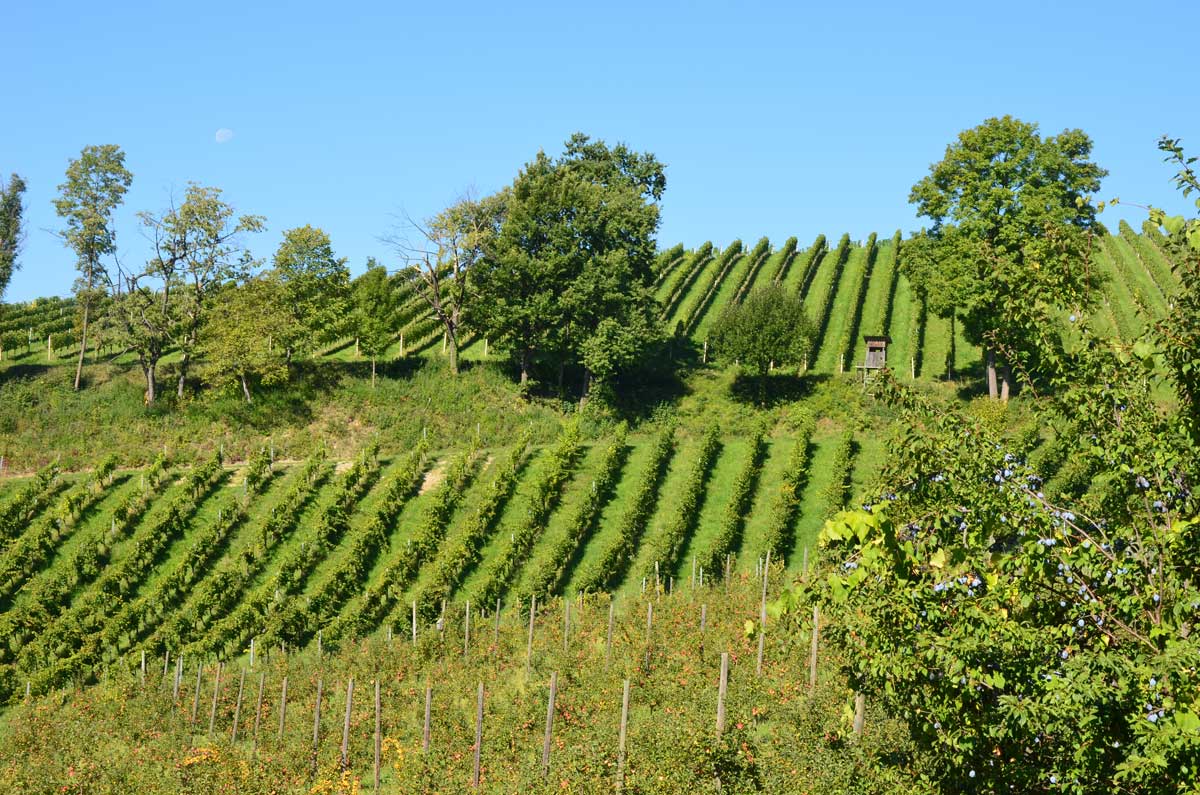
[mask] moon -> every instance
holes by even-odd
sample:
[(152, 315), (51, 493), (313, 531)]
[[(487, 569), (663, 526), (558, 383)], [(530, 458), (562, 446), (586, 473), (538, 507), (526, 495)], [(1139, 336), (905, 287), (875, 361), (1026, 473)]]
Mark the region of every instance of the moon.
[(231, 129), (225, 128), (219, 128), (215, 134), (215, 142), (218, 144), (223, 144), (231, 141), (234, 137), (234, 133)]

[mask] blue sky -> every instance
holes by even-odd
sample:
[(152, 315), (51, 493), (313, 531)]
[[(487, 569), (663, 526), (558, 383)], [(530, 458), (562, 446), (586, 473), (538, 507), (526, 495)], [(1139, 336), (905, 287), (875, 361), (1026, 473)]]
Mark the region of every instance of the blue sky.
[[(247, 241), (257, 257), (270, 257), (284, 229), (308, 223), (323, 227), (357, 272), (370, 254), (395, 264), (385, 242), (403, 212), (422, 218), (437, 211), (470, 187), (486, 193), (505, 185), (540, 148), (554, 153), (574, 130), (653, 152), (669, 166), (660, 243), (798, 238), (806, 245), (818, 233), (859, 237), (921, 226), (907, 203), (908, 191), (960, 130), (1006, 112), (1039, 123), (1046, 134), (1077, 126), (1094, 137), (1096, 159), (1111, 172), (1102, 194), (1184, 211), (1154, 144), (1166, 132), (1200, 153), (1200, 99), (1190, 38), (1200, 24), (1200, 3), (1059, 2), (953, 3), (525, 3), (89, 3), (45, 1), (12, 3), (4, 12), (6, 60), (17, 72), (0, 84), (0, 173), (19, 172), (27, 182), (29, 232), (21, 267), (4, 298), (10, 302), (69, 292), (74, 273), (71, 257), (52, 233), (59, 223), (50, 204), (68, 161), (86, 144), (119, 143), (136, 178), (117, 221), (122, 260), (138, 264), (148, 253), (134, 213), (160, 209), (191, 180), (219, 187), (239, 210), (267, 216), (268, 231)], [(1141, 225), (1141, 211), (1128, 207), (1104, 217), (1114, 227), (1119, 216)], [(216, 142), (219, 129), (232, 130), (232, 140)]]

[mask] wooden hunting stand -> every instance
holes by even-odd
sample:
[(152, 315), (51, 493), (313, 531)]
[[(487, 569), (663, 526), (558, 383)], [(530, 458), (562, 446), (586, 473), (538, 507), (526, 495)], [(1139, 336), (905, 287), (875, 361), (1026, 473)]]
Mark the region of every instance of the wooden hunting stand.
[(866, 349), (864, 363), (855, 368), (862, 371), (862, 382), (865, 388), (870, 372), (881, 370), (886, 367), (887, 347), (891, 340), (889, 336), (878, 336), (864, 335)]

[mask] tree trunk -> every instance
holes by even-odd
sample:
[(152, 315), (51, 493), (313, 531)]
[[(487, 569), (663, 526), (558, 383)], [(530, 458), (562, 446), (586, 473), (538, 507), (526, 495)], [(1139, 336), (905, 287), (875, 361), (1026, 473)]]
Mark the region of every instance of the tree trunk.
[(371, 384), (373, 390), (376, 386), (376, 356), (372, 354), (371, 361)]
[(449, 368), (452, 375), (459, 375), (459, 347), (456, 334), (448, 334), (449, 360)]
[(177, 397), (181, 399), (183, 398), (187, 372), (189, 364), (189, 356), (186, 352), (181, 358), (180, 372), (177, 384)]
[(146, 394), (145, 401), (146, 405), (153, 404), (157, 396), (156, 373), (156, 365), (152, 363), (143, 365), (144, 374), (146, 379)]
[(998, 391), (995, 352), (991, 347), (985, 347), (985, 355), (987, 378), (989, 397), (993, 399), (998, 399)]
[(74, 391), (79, 391), (81, 384), (82, 367), (83, 367), (86, 349), (90, 310), (90, 299), (84, 301), (84, 308), (80, 349), (74, 383)]
[(529, 379), (530, 361), (530, 353), (528, 349), (524, 349), (521, 354), (520, 369), (520, 381), (521, 385), (526, 385)]
[(1008, 402), (1012, 385), (1012, 369), (1010, 365), (1004, 364), (1000, 369), (1001, 384), (1000, 401)]
[(955, 373), (954, 366), (956, 359), (956, 315), (952, 312), (950, 316), (950, 345), (947, 362), (947, 371), (951, 381), (955, 380)]
[(252, 403), (252, 399), (245, 373), (239, 373), (239, 377), (244, 397), (247, 403)]

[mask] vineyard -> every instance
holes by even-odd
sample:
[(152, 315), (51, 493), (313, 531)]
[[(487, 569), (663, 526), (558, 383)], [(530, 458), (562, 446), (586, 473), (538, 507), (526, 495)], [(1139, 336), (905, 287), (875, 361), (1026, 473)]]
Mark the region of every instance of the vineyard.
[[(806, 690), (807, 658), (787, 637), (764, 634), (758, 591), (767, 559), (778, 586), (806, 571), (824, 521), (872, 494), (891, 437), (905, 431), (856, 384), (864, 334), (890, 335), (889, 361), (902, 381), (940, 382), (979, 371), (979, 354), (947, 320), (930, 314), (901, 271), (904, 242), (872, 235), (865, 241), (755, 242), (662, 251), (654, 288), (665, 324), (700, 357), (718, 312), (762, 283), (776, 282), (801, 296), (817, 331), (803, 387), (793, 398), (762, 409), (729, 398), (737, 375), (702, 361), (673, 405), (631, 424), (519, 407), (466, 389), (461, 397), (418, 369), (423, 404), (461, 415), (453, 426), (407, 416), (386, 434), (334, 455), (323, 441), (258, 437), (227, 458), (223, 445), (164, 444), (128, 460), (110, 452), (70, 469), (53, 463), (0, 481), (0, 695), (5, 705), (0, 774), (28, 789), (113, 786), (99, 768), (74, 782), (60, 755), (21, 765), (43, 736), (77, 737), (91, 716), (138, 748), (176, 791), (270, 791), (270, 780), (337, 791), (371, 778), (371, 721), (381, 720), (382, 791), (428, 790), (444, 774), (468, 786), (479, 679), (486, 695), (481, 788), (495, 792), (561, 788), (608, 792), (616, 775), (623, 678), (633, 682), (628, 759), (620, 763), (630, 792), (689, 791), (703, 780), (789, 793), (808, 780), (856, 789), (862, 754), (903, 756), (898, 730), (881, 715), (869, 741), (843, 744), (845, 681)], [(1153, 228), (1139, 235), (1123, 224), (1118, 234), (1099, 238), (1092, 263), (1106, 277), (1092, 325), (1128, 341), (1165, 310), (1176, 277)], [(54, 299), (5, 308), (0, 325), (8, 374), (74, 357), (72, 302)], [(1098, 473), (1071, 458), (1067, 435), (1011, 426), (1050, 495), (1084, 495)], [(426, 361), (440, 356), (441, 332), (415, 294), (407, 294), (388, 359)], [(560, 696), (552, 769), (544, 767), (539, 727), (551, 673)], [(726, 733), (713, 739), (720, 651), (732, 654)], [(423, 746), (419, 704), (429, 681), (437, 693), (432, 745)], [(317, 352), (315, 367), (359, 359), (351, 338)], [(484, 339), (470, 339), (465, 359), (500, 359)], [(668, 782), (652, 780), (656, 763), (690, 771)], [(783, 728), (808, 732), (811, 748), (779, 740)], [(767, 638), (764, 672), (754, 671), (755, 636)], [(660, 635), (646, 628), (648, 604), (662, 610)], [(384, 718), (374, 718), (370, 682), (380, 683)], [(535, 641), (529, 618), (529, 605), (542, 605)], [(604, 632), (614, 604), (616, 641)], [(287, 713), (271, 712), (291, 692)]]
[[(930, 380), (950, 378), (979, 364), (979, 353), (948, 320), (929, 313), (900, 268), (904, 244), (899, 233), (883, 240), (874, 233), (857, 243), (844, 234), (834, 246), (821, 234), (806, 249), (793, 237), (775, 247), (764, 237), (750, 250), (739, 240), (720, 250), (708, 242), (692, 250), (677, 244), (658, 256), (655, 292), (666, 327), (702, 346), (722, 306), (741, 300), (753, 288), (774, 281), (799, 294), (818, 331), (809, 370), (819, 373), (853, 372), (864, 356), (863, 334), (888, 335), (892, 341), (888, 355), (891, 367), (904, 377)], [(1122, 220), (1117, 234), (1098, 236), (1090, 257), (1103, 283), (1095, 320), (1096, 330), (1127, 340), (1135, 339), (1148, 319), (1165, 313), (1166, 298), (1178, 278), (1164, 249), (1162, 233), (1148, 223), (1140, 235)], [(51, 298), (0, 307), (0, 368), (5, 363), (62, 363), (79, 354), (74, 299)], [(398, 309), (396, 327), (382, 360), (444, 353), (441, 328), (411, 284), (396, 284)], [(350, 362), (361, 357), (353, 337), (329, 343), (315, 353), (315, 358)], [(463, 342), (463, 357), (478, 360), (499, 355), (482, 337), (470, 333)], [(131, 356), (107, 347), (101, 321), (93, 355), (132, 363)]]

